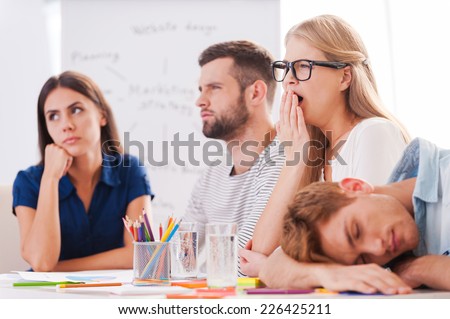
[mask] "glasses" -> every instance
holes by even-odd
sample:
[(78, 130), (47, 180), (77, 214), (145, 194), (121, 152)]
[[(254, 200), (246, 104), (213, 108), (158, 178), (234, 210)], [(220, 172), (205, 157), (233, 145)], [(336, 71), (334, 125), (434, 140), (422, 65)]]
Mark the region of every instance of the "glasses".
[(319, 61), (314, 61), (305, 59), (301, 59), (290, 62), (284, 61), (274, 61), (272, 64), (272, 70), (273, 78), (278, 82), (282, 82), (285, 78), (290, 69), (295, 78), (299, 81), (306, 81), (310, 79), (312, 71), (313, 65), (319, 66), (337, 69), (341, 69), (347, 66), (349, 64), (341, 62)]

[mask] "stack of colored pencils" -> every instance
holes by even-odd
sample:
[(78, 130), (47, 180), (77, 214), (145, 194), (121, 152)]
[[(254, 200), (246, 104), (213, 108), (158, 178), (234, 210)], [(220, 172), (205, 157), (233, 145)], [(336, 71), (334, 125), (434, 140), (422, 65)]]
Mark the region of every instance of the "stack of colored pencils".
[[(147, 214), (143, 208), (143, 212), (137, 220), (133, 221), (127, 216), (124, 218), (122, 218), (125, 227), (131, 236), (134, 242), (153, 242), (158, 241), (153, 234), (150, 222)], [(162, 223), (160, 223), (159, 232), (159, 242), (168, 242), (173, 236), (178, 229), (180, 224), (182, 221), (181, 219), (177, 222), (176, 218), (170, 217), (167, 222), (167, 226), (165, 232), (163, 228)]]
[(156, 240), (153, 234), (150, 222), (147, 214), (144, 209), (142, 215), (140, 215), (138, 220), (133, 221), (127, 216), (123, 218), (124, 225), (127, 230), (130, 234), (134, 242), (151, 242)]

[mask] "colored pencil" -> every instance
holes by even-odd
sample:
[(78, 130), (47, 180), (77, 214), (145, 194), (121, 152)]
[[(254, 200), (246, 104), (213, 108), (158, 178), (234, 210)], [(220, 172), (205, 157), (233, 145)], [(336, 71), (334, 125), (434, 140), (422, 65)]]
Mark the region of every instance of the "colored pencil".
[(147, 230), (150, 238), (150, 241), (155, 241), (155, 239), (152, 230), (151, 225), (148, 218), (147, 214), (143, 208), (143, 214), (144, 220), (146, 227)]
[(339, 292), (339, 294), (344, 295), (355, 295), (364, 296), (381, 295), (386, 295), (384, 294), (379, 292), (373, 293), (365, 293), (354, 291), (341, 291), (343, 292)]
[(148, 240), (146, 236), (146, 233), (145, 226), (143, 222), (140, 222), (141, 239), (142, 243), (143, 242), (149, 241)]
[(167, 225), (167, 228), (169, 228), (173, 220), (173, 215), (169, 217)]
[(167, 294), (166, 297), (168, 299), (220, 299), (225, 297), (224, 295), (218, 294), (204, 294), (206, 295), (200, 294), (196, 294), (192, 295), (186, 294)]
[(174, 235), (178, 229), (182, 220), (181, 218), (180, 221), (174, 226), (169, 235), (166, 241), (169, 242)]
[(124, 225), (125, 228), (132, 238), (132, 240), (134, 240), (134, 236), (132, 232), (131, 233), (131, 228), (129, 227), (127, 222), (125, 218), (122, 218)]
[(139, 218), (140, 221), (143, 234), (143, 238), (144, 237), (146, 242), (150, 242), (151, 241), (150, 236), (147, 230), (147, 226), (145, 224), (143, 216), (141, 215)]
[(84, 282), (78, 282), (64, 281), (60, 282), (42, 281), (44, 282), (38, 281), (35, 281), (31, 282), (17, 282), (13, 283), (13, 287), (26, 287), (31, 286), (29, 287), (36, 286), (54, 286), (64, 284), (81, 284)]
[(166, 242), (174, 227), (175, 225), (173, 220), (171, 223), (164, 233), (161, 239), (161, 242)]
[(337, 291), (333, 291), (323, 288), (316, 288), (315, 291), (315, 293), (328, 294), (338, 294), (338, 292)]
[(207, 283), (206, 280), (194, 280), (190, 281), (172, 281), (171, 284), (173, 286), (179, 286), (187, 288), (205, 288), (207, 287)]
[(142, 242), (143, 241), (142, 239), (141, 226), (138, 221), (135, 221), (135, 226), (137, 233), (137, 240), (138, 242)]
[(138, 231), (136, 226), (136, 222), (132, 222), (133, 232), (135, 242), (136, 242), (140, 241), (138, 239)]
[(139, 286), (154, 285), (161, 285), (168, 286), (172, 284), (170, 282), (167, 278), (166, 280), (162, 279), (154, 279), (148, 278), (150, 279), (134, 279), (133, 281), (133, 285)]
[(75, 288), (94, 287), (103, 287), (120, 286), (123, 284), (121, 283), (108, 283), (104, 282), (106, 283), (94, 283), (76, 284), (61, 284), (57, 286), (60, 288)]
[(249, 289), (245, 289), (246, 294), (306, 294), (315, 292), (315, 290), (313, 289), (280, 289), (260, 288), (251, 288)]

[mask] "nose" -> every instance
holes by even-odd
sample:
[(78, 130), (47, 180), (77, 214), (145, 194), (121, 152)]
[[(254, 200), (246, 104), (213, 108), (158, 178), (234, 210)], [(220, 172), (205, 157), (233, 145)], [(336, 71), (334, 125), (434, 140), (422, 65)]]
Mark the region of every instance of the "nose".
[(204, 93), (200, 92), (200, 94), (195, 103), (197, 107), (204, 108), (205, 108), (209, 105), (209, 101), (206, 97)]
[(72, 120), (69, 116), (63, 116), (62, 121), (62, 127), (64, 132), (71, 131), (75, 128), (74, 124)]
[(384, 240), (381, 238), (377, 238), (369, 242), (365, 243), (365, 249), (364, 249), (366, 252), (375, 256), (382, 256), (386, 254), (386, 246)]
[(282, 83), (284, 89), (287, 90), (293, 86), (297, 85), (299, 82), (295, 77), (291, 69), (289, 69)]

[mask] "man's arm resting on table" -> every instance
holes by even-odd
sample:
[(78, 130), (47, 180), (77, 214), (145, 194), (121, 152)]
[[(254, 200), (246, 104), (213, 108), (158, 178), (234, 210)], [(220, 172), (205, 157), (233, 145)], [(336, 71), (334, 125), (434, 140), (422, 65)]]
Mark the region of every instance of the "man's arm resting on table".
[(268, 286), (272, 288), (292, 288), (307, 289), (319, 287), (323, 287), (330, 290), (339, 291), (351, 290), (366, 293), (374, 293), (378, 291), (387, 294), (402, 294), (411, 292), (411, 288), (401, 279), (396, 274), (387, 271), (383, 268), (374, 264), (345, 266), (336, 264), (312, 263), (297, 262), (285, 254), (281, 249), (276, 249), (265, 261), (261, 268), (259, 275), (260, 279)]
[(397, 264), (392, 269), (407, 283), (413, 287), (417, 287), (421, 285), (425, 285), (433, 289), (446, 290), (450, 290), (450, 256), (434, 255), (428, 255), (420, 257), (408, 259)]
[(321, 286), (319, 282), (315, 280), (313, 269), (308, 269), (310, 265), (306, 264), (304, 268), (302, 263), (300, 263), (294, 260), (285, 254), (281, 248), (274, 251), (266, 260), (260, 269), (259, 276), (262, 281), (268, 286), (272, 288), (304, 288), (304, 289), (317, 287)]

